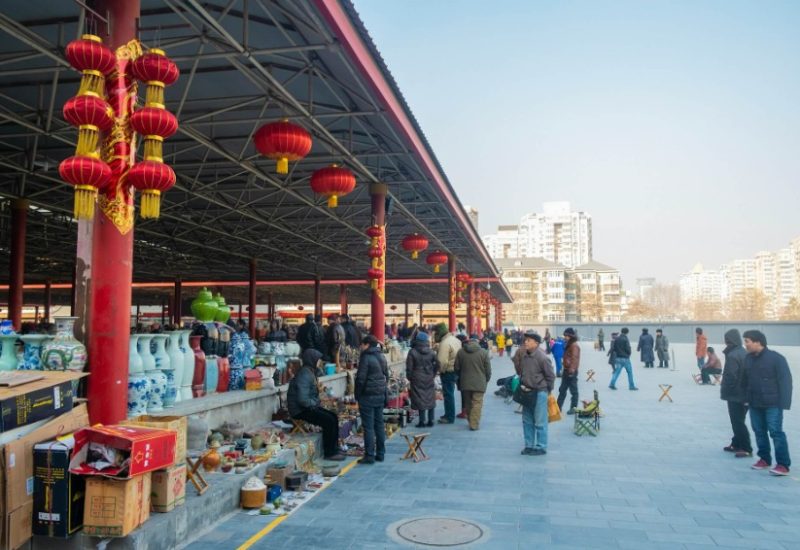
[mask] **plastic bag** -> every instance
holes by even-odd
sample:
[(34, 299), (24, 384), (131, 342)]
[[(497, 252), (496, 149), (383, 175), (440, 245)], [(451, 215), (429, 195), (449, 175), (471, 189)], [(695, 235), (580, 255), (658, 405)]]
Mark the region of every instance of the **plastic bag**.
[(562, 420), (561, 412), (556, 399), (553, 395), (548, 395), (548, 422), (554, 422)]

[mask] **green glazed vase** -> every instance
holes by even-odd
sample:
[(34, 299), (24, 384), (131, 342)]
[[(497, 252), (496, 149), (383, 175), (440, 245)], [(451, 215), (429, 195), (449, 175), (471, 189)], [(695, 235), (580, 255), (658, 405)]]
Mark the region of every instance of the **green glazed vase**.
[(227, 306), (225, 298), (219, 292), (215, 298), (217, 305), (217, 311), (214, 317), (214, 320), (221, 323), (225, 323), (230, 319), (231, 313), (229, 307)]
[(212, 292), (204, 287), (198, 294), (198, 296), (191, 302), (191, 309), (192, 313), (196, 319), (202, 322), (209, 322), (213, 321), (218, 309), (218, 304), (216, 300), (214, 300)]

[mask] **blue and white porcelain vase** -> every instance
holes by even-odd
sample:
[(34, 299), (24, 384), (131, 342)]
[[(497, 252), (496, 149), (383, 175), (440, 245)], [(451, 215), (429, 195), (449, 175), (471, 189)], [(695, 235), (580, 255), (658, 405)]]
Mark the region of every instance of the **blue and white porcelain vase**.
[(78, 317), (55, 317), (57, 333), (54, 338), (43, 345), (41, 355), (41, 360), (45, 370), (57, 370), (62, 371), (66, 370), (78, 372), (82, 371), (87, 361), (87, 351), (85, 346), (74, 337), (73, 326)]
[(177, 388), (175, 383), (174, 372), (169, 355), (166, 350), (165, 345), (169, 337), (167, 334), (154, 334), (153, 339), (155, 351), (153, 354), (155, 361), (156, 369), (162, 372), (166, 380), (164, 389), (161, 396), (162, 400), (162, 406), (165, 408), (170, 408), (174, 406)]
[(193, 398), (192, 391), (192, 382), (194, 374), (194, 367), (195, 361), (194, 352), (189, 343), (189, 336), (192, 330), (179, 330), (180, 336), (179, 344), (180, 350), (183, 355), (183, 369), (180, 384), (180, 392), (182, 400), (189, 400)]
[(167, 378), (163, 371), (156, 368), (156, 361), (154, 356), (151, 351), (151, 341), (153, 341), (155, 335), (140, 335), (139, 339), (138, 348), (143, 364), (145, 375), (148, 379), (149, 385), (147, 411), (148, 413), (163, 412), (163, 396), (166, 391)]
[(17, 368), (23, 370), (43, 370), (43, 365), (41, 359), (41, 353), (43, 345), (46, 341), (52, 338), (50, 335), (40, 334), (27, 334), (19, 337), (24, 343), (23, 359)]
[(130, 335), (129, 352), (128, 398), (127, 413), (129, 418), (135, 417), (146, 414), (149, 398), (149, 392), (150, 386), (149, 377), (145, 375), (144, 364), (138, 350), (138, 341), (141, 335), (135, 334)]
[(205, 391), (207, 395), (215, 394), (217, 392), (217, 388), (219, 377), (219, 371), (217, 363), (217, 357), (214, 355), (206, 355)]
[(0, 335), (0, 342), (2, 345), (2, 350), (0, 353), (0, 371), (8, 371), (17, 369), (18, 363), (19, 363), (16, 351), (16, 343), (18, 336), (14, 334), (9, 335)]
[(173, 382), (175, 386), (175, 396), (174, 403), (180, 402), (182, 398), (180, 394), (180, 388), (183, 379), (184, 363), (184, 356), (180, 349), (179, 341), (180, 337), (179, 331), (173, 331), (168, 333), (168, 338), (166, 342), (166, 351), (170, 358), (170, 363), (173, 370)]

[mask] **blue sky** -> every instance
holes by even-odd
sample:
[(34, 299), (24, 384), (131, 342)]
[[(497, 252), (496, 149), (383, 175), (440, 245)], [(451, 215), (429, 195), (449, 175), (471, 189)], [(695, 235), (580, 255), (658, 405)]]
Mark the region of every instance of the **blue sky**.
[(800, 1), (601, 1), (353, 0), (356, 7), (463, 203), (479, 206), (481, 235), (492, 232), (498, 224), (514, 223), (526, 212), (540, 210), (543, 200), (568, 200), (593, 216), (595, 259), (620, 268), (628, 289), (640, 275), (671, 283), (700, 260), (709, 268), (729, 260), (785, 246), (800, 230)]

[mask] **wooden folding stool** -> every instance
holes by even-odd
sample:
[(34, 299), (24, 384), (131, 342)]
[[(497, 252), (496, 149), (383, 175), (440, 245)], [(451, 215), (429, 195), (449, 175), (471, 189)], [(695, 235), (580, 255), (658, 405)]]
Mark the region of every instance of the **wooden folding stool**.
[(671, 402), (673, 402), (672, 398), (670, 397), (669, 392), (672, 388), (673, 386), (669, 384), (659, 384), (659, 388), (662, 390), (662, 394), (658, 401), (661, 402), (665, 397)]
[(429, 458), (426, 454), (422, 447), (422, 445), (426, 437), (430, 435), (430, 433), (422, 433), (412, 434), (401, 432), (408, 445), (408, 450), (402, 458), (402, 460), (413, 458), (414, 462), (419, 462), (423, 460), (427, 460)]
[(205, 456), (210, 450), (193, 460), (190, 456), (186, 455), (186, 461), (188, 466), (187, 471), (187, 478), (194, 485), (198, 495), (202, 495), (209, 487), (208, 482), (203, 477), (199, 469)]
[(308, 428), (306, 422), (302, 420), (296, 419), (290, 419), (293, 426), (289, 434), (308, 434)]
[(591, 369), (586, 372), (587, 375), (586, 382), (595, 382), (594, 377), (596, 373), (594, 370)]

